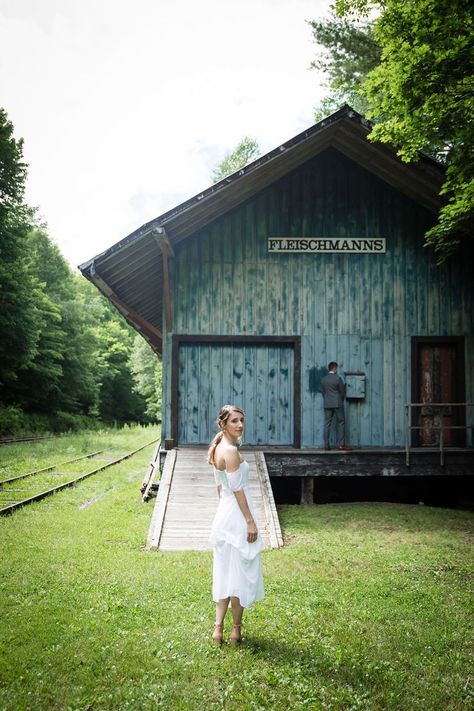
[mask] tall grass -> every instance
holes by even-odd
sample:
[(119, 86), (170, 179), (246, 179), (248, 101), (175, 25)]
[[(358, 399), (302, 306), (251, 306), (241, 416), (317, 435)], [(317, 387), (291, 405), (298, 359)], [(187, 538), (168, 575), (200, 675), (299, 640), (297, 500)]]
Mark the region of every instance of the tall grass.
[(473, 516), (468, 512), (403, 505), (366, 504), (281, 507), (279, 513), (286, 540), (285, 549), (263, 553), (266, 598), (245, 614), (243, 647), (214, 649), (210, 643), (213, 615), (210, 593), (211, 552), (159, 553), (144, 550), (153, 503), (143, 504), (138, 490), (153, 447), (79, 485), (0, 520), (1, 552), (0, 709), (234, 709), (301, 709), (393, 711), (467, 710), (472, 708), (471, 607)]
[(78, 433), (59, 436), (32, 442), (18, 443), (0, 446), (0, 480), (8, 478), (26, 472), (48, 466), (53, 463), (60, 462), (93, 452), (105, 449), (104, 456), (118, 456), (134, 449), (159, 436), (159, 428), (151, 426), (147, 427), (136, 425), (126, 425), (122, 428), (105, 428)]

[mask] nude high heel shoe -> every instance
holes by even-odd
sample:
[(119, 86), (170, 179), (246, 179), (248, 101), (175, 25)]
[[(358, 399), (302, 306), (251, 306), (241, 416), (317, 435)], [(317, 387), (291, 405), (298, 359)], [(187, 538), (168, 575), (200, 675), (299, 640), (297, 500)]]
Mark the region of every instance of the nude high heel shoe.
[(212, 635), (212, 643), (217, 646), (222, 644), (223, 638), (223, 623), (215, 623), (214, 626), (214, 631)]
[(233, 624), (233, 626), (231, 634), (229, 638), (229, 645), (232, 646), (237, 646), (242, 643), (241, 632), (241, 624), (235, 625), (237, 624)]

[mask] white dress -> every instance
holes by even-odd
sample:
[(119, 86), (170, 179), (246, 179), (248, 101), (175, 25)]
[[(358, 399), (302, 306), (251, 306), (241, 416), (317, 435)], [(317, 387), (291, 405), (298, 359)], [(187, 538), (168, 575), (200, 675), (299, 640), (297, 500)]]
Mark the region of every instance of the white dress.
[(247, 542), (247, 524), (233, 491), (244, 490), (250, 510), (255, 519), (254, 506), (248, 484), (249, 465), (244, 460), (236, 472), (230, 473), (214, 468), (215, 485), (221, 485), (221, 495), (212, 526), (210, 540), (214, 547), (212, 595), (215, 602), (230, 596), (238, 597), (241, 605), (245, 608), (264, 597), (263, 578), (260, 557), (263, 543), (259, 533), (255, 542), (251, 543)]

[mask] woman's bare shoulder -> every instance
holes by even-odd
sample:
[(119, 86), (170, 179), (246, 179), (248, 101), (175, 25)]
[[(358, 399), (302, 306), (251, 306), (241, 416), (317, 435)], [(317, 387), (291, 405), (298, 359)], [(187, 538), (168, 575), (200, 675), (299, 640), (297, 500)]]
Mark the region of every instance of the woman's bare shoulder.
[(239, 467), (241, 460), (237, 446), (226, 442), (221, 442), (216, 449), (215, 459), (218, 469), (234, 470)]
[(236, 445), (229, 445), (225, 455), (225, 460), (226, 470), (230, 472), (234, 472), (239, 468), (241, 463), (241, 459), (239, 451)]

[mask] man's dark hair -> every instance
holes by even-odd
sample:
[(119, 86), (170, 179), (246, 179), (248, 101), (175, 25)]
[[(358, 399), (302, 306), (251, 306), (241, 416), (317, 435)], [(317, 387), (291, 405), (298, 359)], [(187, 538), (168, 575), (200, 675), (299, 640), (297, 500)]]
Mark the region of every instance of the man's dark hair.
[(330, 371), (337, 367), (337, 363), (333, 361), (331, 361), (328, 365), (328, 370)]

